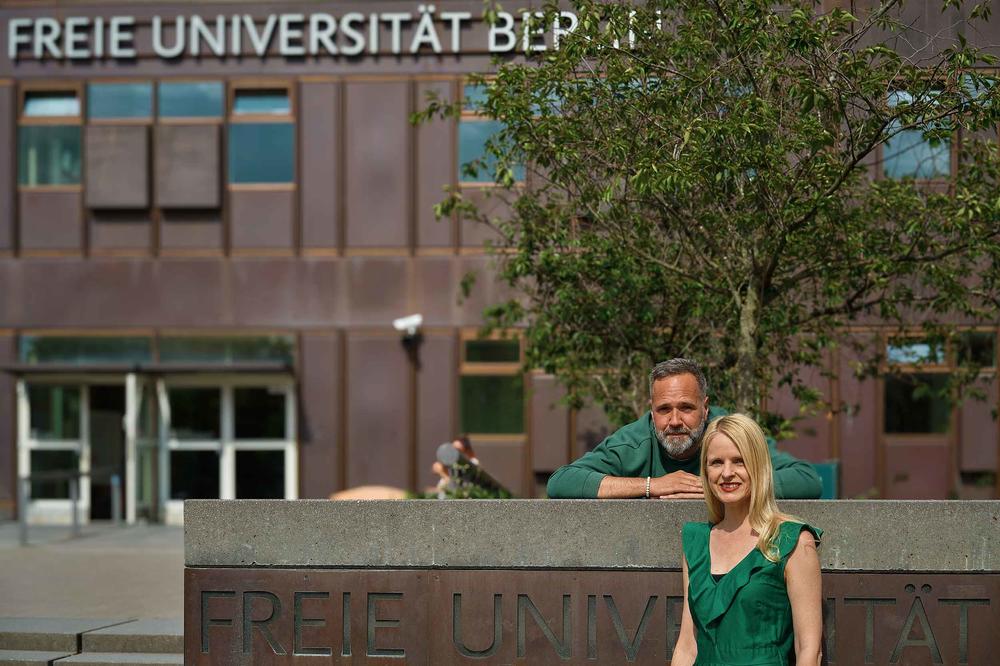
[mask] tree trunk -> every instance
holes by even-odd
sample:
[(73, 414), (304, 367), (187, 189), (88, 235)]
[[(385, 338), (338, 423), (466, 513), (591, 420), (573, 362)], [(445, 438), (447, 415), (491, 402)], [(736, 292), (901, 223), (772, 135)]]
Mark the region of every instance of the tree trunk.
[(734, 386), (737, 412), (755, 414), (759, 406), (759, 398), (757, 391), (756, 371), (758, 366), (757, 330), (760, 303), (755, 286), (751, 283), (745, 293), (741, 304), (739, 336), (737, 346), (737, 357)]

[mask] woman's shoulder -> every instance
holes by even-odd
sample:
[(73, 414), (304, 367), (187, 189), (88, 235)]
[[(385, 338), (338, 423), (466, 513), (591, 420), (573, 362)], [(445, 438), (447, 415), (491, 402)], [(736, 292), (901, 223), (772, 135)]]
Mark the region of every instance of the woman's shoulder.
[(707, 522), (690, 521), (683, 524), (682, 529), (682, 537), (699, 535), (702, 534), (707, 534), (711, 528), (711, 524)]
[(686, 522), (682, 527), (682, 546), (685, 552), (689, 557), (696, 551), (701, 549), (707, 542), (707, 536), (712, 526), (706, 522)]
[(796, 519), (787, 519), (780, 523), (777, 543), (781, 558), (785, 558), (793, 552), (797, 545), (813, 543), (817, 547), (819, 547), (823, 533), (822, 529)]

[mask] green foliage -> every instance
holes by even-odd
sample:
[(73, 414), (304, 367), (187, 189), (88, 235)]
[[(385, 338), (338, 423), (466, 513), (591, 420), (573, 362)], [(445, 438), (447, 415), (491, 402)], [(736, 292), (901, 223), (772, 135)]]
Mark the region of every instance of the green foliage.
[[(987, 69), (997, 60), (961, 38), (911, 54), (894, 49), (907, 44), (900, 3), (886, 2), (859, 16), (811, 2), (773, 3), (763, 0), (658, 0), (637, 4), (575, 0), (580, 26), (555, 49), (533, 54), (525, 60), (498, 62), (477, 110), (506, 126), (487, 146), (498, 195), (510, 203), (509, 218), (491, 218), (455, 190), (437, 212), (491, 225), (500, 233), (494, 254), (500, 274), (521, 296), (488, 312), (492, 326), (527, 325), (528, 365), (557, 375), (567, 387), (572, 405), (595, 399), (616, 421), (628, 421), (647, 404), (646, 375), (653, 362), (682, 354), (706, 364), (714, 401), (754, 413), (774, 384), (787, 383), (804, 403), (818, 403), (823, 396), (805, 391), (796, 368), (821, 365), (830, 347), (852, 344), (858, 353), (879, 354), (881, 350), (846, 334), (852, 324), (880, 322), (947, 337), (953, 322), (996, 321), (1000, 289), (1000, 169), (995, 131), (1000, 115), (1000, 87)], [(880, 146), (914, 129), (933, 145), (948, 145), (961, 134), (960, 168), (946, 186), (874, 178)], [(433, 100), (417, 119), (457, 115), (461, 107)], [(528, 165), (528, 183), (513, 183), (511, 173), (516, 164)], [(973, 7), (971, 22), (989, 17), (989, 5)], [(880, 358), (866, 357), (859, 363), (877, 369)], [(554, 6), (541, 24), (552, 25)]]

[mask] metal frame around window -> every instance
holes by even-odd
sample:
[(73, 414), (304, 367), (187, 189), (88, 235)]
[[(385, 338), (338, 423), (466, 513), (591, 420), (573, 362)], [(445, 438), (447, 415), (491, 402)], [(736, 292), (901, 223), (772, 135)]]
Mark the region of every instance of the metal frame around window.
[[(242, 191), (293, 191), (297, 189), (299, 174), (298, 154), (299, 132), (297, 119), (298, 102), (295, 81), (287, 79), (253, 78), (249, 79), (232, 79), (227, 82), (225, 105), (225, 119), (227, 127), (224, 140), (226, 151), (222, 158), (225, 164), (225, 186), (227, 192)], [(266, 124), (264, 123), (292, 124), (292, 142), (294, 153), (292, 161), (292, 179), (286, 183), (230, 183), (231, 174), (228, 173), (229, 153), (228, 126), (234, 124)], [(234, 114), (235, 97), (240, 90), (286, 90), (289, 102), (289, 110), (287, 114)]]
[[(161, 440), (159, 470), (160, 502), (164, 523), (180, 525), (183, 521), (183, 501), (170, 498), (170, 451), (217, 451), (220, 456), (219, 475), (219, 499), (236, 499), (236, 452), (245, 450), (268, 451), (284, 451), (284, 473), (285, 499), (298, 499), (298, 456), (295, 383), (290, 375), (245, 375), (241, 376), (207, 375), (187, 376), (179, 375), (162, 378), (157, 381), (157, 393), (160, 404), (160, 422)], [(285, 438), (277, 440), (236, 440), (235, 435), (235, 421), (233, 389), (240, 387), (279, 387), (283, 389), (285, 397)], [(170, 436), (170, 414), (167, 393), (170, 388), (218, 388), (220, 392), (220, 439), (195, 441), (179, 440)]]
[[(88, 382), (79, 376), (47, 376), (29, 379), (19, 377), (16, 382), (17, 422), (17, 481), (31, 474), (31, 451), (72, 451), (78, 453), (78, 470), (85, 475), (91, 468), (91, 450), (89, 436), (90, 415)], [(80, 431), (77, 439), (59, 440), (44, 440), (34, 438), (31, 433), (30, 405), (28, 391), (28, 384), (37, 385), (77, 385), (80, 391)], [(27, 507), (20, 509), (27, 511), (29, 522), (69, 524), (71, 520), (71, 501), (67, 499), (45, 498), (35, 499), (31, 498)], [(91, 488), (90, 476), (82, 476), (79, 485), (78, 518), (82, 524), (89, 521)], [(90, 382), (91, 383), (115, 383), (111, 382)]]
[[(83, 106), (84, 100), (81, 100), (81, 112), (86, 118), (86, 125), (143, 125), (148, 126), (152, 125), (156, 117), (158, 98), (157, 81), (151, 77), (112, 77), (85, 81), (88, 94), (86, 101), (87, 105)], [(90, 118), (89, 113), (89, 87), (95, 84), (101, 85), (108, 84), (148, 84), (150, 88), (150, 115), (146, 116), (106, 118)]]
[[(462, 329), (459, 335), (459, 379), (463, 376), (521, 376), (524, 383), (523, 410), (523, 431), (519, 433), (484, 433), (470, 432), (465, 434), (480, 440), (527, 441), (530, 426), (529, 419), (528, 399), (529, 373), (523, 372), (524, 354), (524, 340), (519, 331), (513, 330), (496, 331), (487, 336), (481, 336), (478, 329)], [(519, 353), (517, 362), (467, 362), (466, 357), (466, 342), (481, 340), (502, 340), (518, 343)], [(456, 413), (459, 424), (461, 420), (461, 391), (460, 386), (456, 392), (459, 403)]]
[[(82, 192), (85, 175), (85, 141), (83, 135), (84, 116), (86, 107), (85, 84), (81, 81), (69, 81), (35, 82), (21, 82), (16, 89), (17, 107), (16, 114), (17, 126), (79, 126), (81, 131), (80, 144), (80, 181), (74, 184), (22, 185), (18, 174), (17, 191), (48, 192)], [(29, 92), (59, 92), (62, 91), (74, 91), (79, 104), (80, 113), (74, 116), (24, 116), (25, 99)], [(15, 153), (15, 161), (20, 158)]]
[[(949, 142), (949, 173), (945, 176), (927, 179), (914, 179), (914, 183), (928, 187), (952, 189), (959, 165), (959, 156), (961, 137), (960, 131), (956, 130), (952, 135)], [(890, 178), (885, 173), (885, 146), (884, 142), (876, 146), (874, 165), (874, 180), (885, 180)], [(891, 92), (904, 92), (898, 89)]]

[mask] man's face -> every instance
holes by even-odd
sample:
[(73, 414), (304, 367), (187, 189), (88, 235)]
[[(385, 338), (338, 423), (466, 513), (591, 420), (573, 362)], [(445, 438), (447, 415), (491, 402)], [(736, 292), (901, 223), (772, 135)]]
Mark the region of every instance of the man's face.
[(654, 428), (659, 442), (671, 457), (685, 460), (696, 454), (707, 423), (708, 397), (701, 395), (697, 380), (694, 375), (686, 373), (659, 379), (654, 382), (651, 400), (651, 410)]

